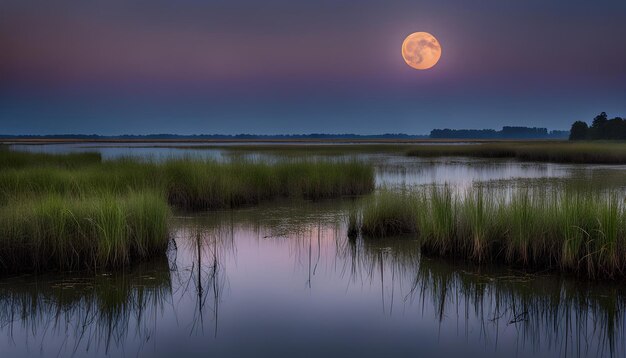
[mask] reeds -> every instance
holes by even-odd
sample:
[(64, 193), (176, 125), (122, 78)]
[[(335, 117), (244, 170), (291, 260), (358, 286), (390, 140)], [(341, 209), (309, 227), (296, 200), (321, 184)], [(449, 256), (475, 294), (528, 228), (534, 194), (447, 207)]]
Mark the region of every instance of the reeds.
[(379, 237), (415, 232), (425, 253), (467, 259), (477, 262), (499, 262), (534, 269), (555, 269), (593, 278), (612, 278), (626, 273), (626, 210), (623, 203), (614, 195), (603, 195), (591, 192), (555, 192), (520, 190), (513, 193), (499, 192), (486, 192), (482, 189), (475, 189), (455, 195), (450, 188), (444, 187), (409, 194), (405, 193), (382, 192), (372, 201), (366, 203), (362, 211), (361, 230), (364, 236)]
[(5, 273), (12, 272), (31, 272), (73, 270), (84, 269), (97, 270), (127, 266), (136, 260), (141, 260), (165, 252), (169, 238), (168, 229), (169, 208), (159, 195), (151, 192), (133, 192), (121, 197), (110, 194), (101, 194), (85, 197), (70, 197), (51, 194), (30, 198), (23, 197), (0, 208), (0, 271)]
[(0, 162), (8, 165), (0, 167), (0, 273), (24, 271), (70, 270), (81, 269), (98, 270), (103, 268), (124, 267), (134, 262), (165, 253), (168, 239), (169, 204), (184, 210), (202, 210), (239, 207), (278, 197), (317, 199), (368, 193), (374, 189), (374, 172), (371, 166), (354, 161), (294, 161), (271, 163), (240, 161), (225, 163), (188, 159), (171, 160), (161, 163), (124, 159), (102, 162), (99, 156), (83, 155), (44, 155), (1, 150)]
[(177, 160), (168, 162), (163, 166), (164, 180), (169, 202), (176, 207), (198, 210), (225, 208), (233, 208), (279, 197), (314, 199), (334, 198), (346, 195), (359, 195), (371, 192), (374, 188), (374, 169), (365, 164), (354, 161), (333, 162), (325, 161), (288, 161), (271, 164), (246, 161), (236, 161), (228, 163), (220, 163), (209, 161)]
[(399, 235), (417, 232), (416, 211), (420, 209), (414, 205), (416, 201), (408, 195), (384, 195), (377, 195), (370, 199), (368, 203), (363, 210), (361, 222), (361, 233), (365, 236), (381, 237)]
[(169, 203), (178, 208), (190, 210), (203, 210), (239, 207), (278, 197), (293, 197), (309, 199), (332, 198), (347, 195), (359, 195), (371, 192), (374, 188), (374, 172), (372, 166), (354, 161), (313, 161), (293, 160), (275, 163), (236, 161), (225, 163), (191, 159), (178, 159), (160, 163), (142, 162), (125, 159), (100, 163), (73, 169), (58, 167), (36, 167), (0, 170), (0, 203), (16, 195), (56, 193), (60, 195), (81, 195), (85, 193), (102, 192), (123, 194), (129, 190), (153, 190), (164, 193)]

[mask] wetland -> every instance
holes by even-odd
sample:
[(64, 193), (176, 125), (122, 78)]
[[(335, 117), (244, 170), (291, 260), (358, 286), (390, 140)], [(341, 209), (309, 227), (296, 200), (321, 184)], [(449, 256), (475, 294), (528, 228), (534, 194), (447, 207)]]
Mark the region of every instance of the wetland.
[[(359, 356), (368, 357), (417, 355), (486, 357), (621, 356), (625, 354), (626, 293), (623, 281), (625, 164), (557, 163), (506, 157), (489, 158), (456, 152), (416, 156), (412, 148), (322, 149), (281, 150), (222, 146), (72, 144), (16, 145), (3, 149), (18, 154), (1, 162), (2, 239), (15, 238), (11, 253), (3, 252), (5, 271), (0, 281), (0, 347), (8, 357), (37, 356), (55, 352), (60, 356), (204, 356)], [(364, 227), (387, 215), (395, 226), (389, 231)], [(20, 247), (25, 237), (38, 237), (36, 246)], [(69, 260), (59, 255), (69, 247), (76, 251)], [(121, 237), (129, 237), (128, 247), (119, 246)], [(512, 246), (494, 245), (505, 237)], [(562, 262), (563, 253), (567, 247), (570, 261)], [(550, 258), (546, 264), (532, 255)], [(495, 251), (502, 257), (488, 261)], [(106, 246), (82, 245), (96, 241)], [(27, 271), (16, 269), (29, 262)], [(544, 231), (545, 224), (559, 227)], [(45, 246), (52, 239), (60, 245)]]

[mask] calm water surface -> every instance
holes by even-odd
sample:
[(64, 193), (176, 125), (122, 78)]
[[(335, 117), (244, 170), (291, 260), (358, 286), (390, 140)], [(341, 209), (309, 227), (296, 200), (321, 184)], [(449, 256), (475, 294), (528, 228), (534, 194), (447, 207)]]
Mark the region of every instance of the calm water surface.
[(0, 348), (4, 356), (131, 356), (164, 357), (172, 356), (269, 357), (283, 356), (320, 357), (456, 356), (479, 357), (624, 356), (624, 286), (585, 283), (553, 275), (524, 275), (510, 271), (493, 271), (456, 265), (450, 262), (421, 257), (415, 242), (410, 237), (366, 242), (346, 238), (345, 216), (351, 201), (280, 203), (230, 212), (215, 212), (175, 218), (175, 239), (166, 258), (143, 264), (123, 273), (99, 273), (96, 277), (67, 274), (59, 276), (19, 277), (1, 280), (0, 289)]
[[(394, 356), (481, 357), (625, 356), (626, 286), (621, 283), (594, 283), (551, 274), (525, 274), (508, 270), (471, 267), (445, 260), (423, 257), (412, 237), (367, 241), (346, 238), (346, 215), (355, 203), (354, 199), (315, 202), (301, 201), (275, 202), (240, 210), (177, 215), (172, 223), (173, 237), (167, 256), (116, 273), (100, 271), (96, 276), (77, 273), (15, 277), (0, 279), (0, 351), (3, 357), (50, 356), (98, 357), (103, 356), (169, 357), (174, 356), (262, 357), (292, 356), (303, 357), (390, 357)], [(616, 166), (580, 166), (455, 158), (440, 158), (429, 161), (384, 154), (365, 157), (377, 166), (378, 186), (446, 184), (463, 188), (481, 183), (539, 182), (563, 179), (587, 182), (597, 177), (614, 178), (617, 186), (622, 185), (623, 168)]]

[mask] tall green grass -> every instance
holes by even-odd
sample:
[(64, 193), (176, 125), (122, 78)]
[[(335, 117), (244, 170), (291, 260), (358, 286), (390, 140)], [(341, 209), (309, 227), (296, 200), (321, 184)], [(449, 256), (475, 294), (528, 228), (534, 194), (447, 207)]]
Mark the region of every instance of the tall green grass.
[(84, 269), (95, 270), (127, 266), (134, 261), (148, 258), (165, 251), (169, 238), (168, 230), (169, 208), (160, 195), (150, 192), (133, 192), (121, 197), (111, 194), (101, 194), (85, 197), (71, 197), (52, 194), (29, 198), (23, 197), (0, 208), (0, 271), (5, 273), (12, 272), (32, 272), (72, 270)]
[(165, 252), (168, 240), (169, 204), (181, 209), (196, 210), (231, 208), (280, 197), (296, 197), (316, 199), (368, 193), (374, 189), (374, 169), (366, 164), (350, 161), (292, 161), (273, 163), (238, 161), (226, 163), (189, 159), (170, 160), (162, 163), (125, 159), (113, 161), (101, 161), (98, 155), (44, 155), (1, 150), (0, 162), (8, 165), (0, 166), (0, 273), (24, 271), (68, 270), (85, 269), (96, 270), (113, 267), (121, 267)]
[(413, 233), (417, 231), (417, 224), (415, 218), (415, 211), (420, 209), (415, 206), (415, 202), (410, 196), (404, 195), (377, 195), (369, 200), (362, 213), (361, 226), (361, 233), (366, 236), (371, 236), (380, 237), (398, 235)]
[(185, 159), (170, 160), (163, 163), (142, 162), (128, 159), (123, 159), (74, 168), (37, 166), (17, 169), (13, 168), (0, 170), (0, 203), (18, 195), (56, 193), (60, 195), (82, 195), (86, 193), (101, 192), (122, 194), (130, 190), (148, 189), (163, 192), (170, 204), (182, 209), (197, 210), (234, 208), (278, 197), (298, 197), (308, 199), (332, 198), (347, 195), (357, 195), (369, 193), (374, 189), (374, 169), (369, 165), (354, 161), (326, 161), (292, 160), (275, 163), (255, 162), (241, 160), (225, 163), (207, 160)]
[(313, 199), (333, 198), (346, 195), (359, 195), (371, 192), (374, 188), (374, 173), (373, 168), (365, 164), (353, 161), (338, 162), (320, 161), (288, 161), (271, 164), (245, 161), (237, 161), (226, 163), (220, 163), (208, 161), (178, 160), (165, 163), (163, 167), (164, 181), (169, 202), (175, 206), (187, 209), (203, 209), (234, 208), (242, 205), (256, 204), (261, 201), (279, 197), (291, 197)]
[(593, 278), (610, 278), (626, 274), (626, 210), (623, 202), (614, 195), (608, 196), (590, 192), (555, 192), (519, 190), (511, 194), (504, 192), (487, 192), (477, 189), (455, 195), (450, 188), (443, 187), (412, 193), (381, 192), (373, 201), (367, 202), (362, 210), (361, 229), (364, 236), (380, 237), (413, 232), (419, 237), (423, 251), (430, 254), (462, 258), (477, 262), (498, 262), (535, 269), (555, 269)]
[(462, 156), (492, 158), (515, 158), (521, 160), (546, 162), (575, 163), (618, 164), (626, 163), (626, 143), (622, 142), (500, 142), (492, 143), (461, 145), (431, 145), (415, 146), (406, 153), (410, 156), (428, 157), (447, 156)]

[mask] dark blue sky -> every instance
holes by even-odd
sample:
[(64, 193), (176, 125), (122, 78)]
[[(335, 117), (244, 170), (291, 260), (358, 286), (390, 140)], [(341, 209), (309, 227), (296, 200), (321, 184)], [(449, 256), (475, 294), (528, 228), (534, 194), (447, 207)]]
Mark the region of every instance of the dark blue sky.
[[(580, 1), (529, 0), (521, 1), (486, 0), (482, 1), (334, 0), (301, 1), (287, 0), (196, 0), (94, 1), (0, 0), (0, 133), (12, 134), (85, 133), (113, 134), (130, 133), (294, 133), (327, 132), (378, 133), (386, 132), (427, 133), (433, 128), (498, 128), (504, 125), (524, 125), (566, 130), (574, 120), (589, 120), (600, 111), (626, 117), (626, 2), (621, 0)], [(440, 62), (428, 71), (416, 71), (405, 65), (399, 49), (406, 34), (424, 30), (436, 36), (444, 49)]]

